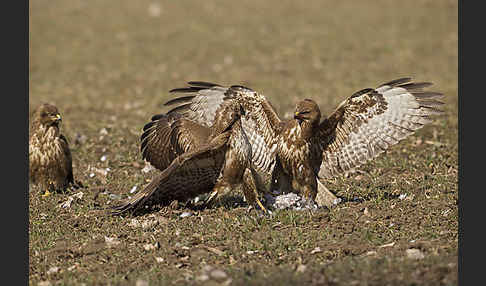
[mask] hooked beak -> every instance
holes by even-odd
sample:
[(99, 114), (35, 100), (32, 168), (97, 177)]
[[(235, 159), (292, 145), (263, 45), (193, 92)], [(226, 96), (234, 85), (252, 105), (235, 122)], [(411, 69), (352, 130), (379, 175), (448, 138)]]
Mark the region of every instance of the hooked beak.
[(60, 115), (61, 114), (56, 114), (53, 119), (54, 119), (54, 122), (58, 122), (62, 121), (62, 119)]
[(294, 119), (302, 119), (301, 114), (300, 112), (295, 112), (294, 115)]

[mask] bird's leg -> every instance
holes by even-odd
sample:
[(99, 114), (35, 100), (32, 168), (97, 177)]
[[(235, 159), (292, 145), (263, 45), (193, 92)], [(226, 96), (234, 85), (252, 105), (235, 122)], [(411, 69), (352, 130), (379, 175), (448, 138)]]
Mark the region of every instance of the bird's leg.
[(268, 212), (261, 202), (258, 197), (257, 187), (255, 181), (255, 179), (250, 169), (248, 168), (247, 168), (244, 173), (243, 178), (243, 192), (246, 199), (248, 203), (253, 205), (256, 203), (265, 214), (268, 214)]
[(204, 202), (203, 206), (206, 208), (210, 206), (213, 202), (216, 197), (217, 197), (219, 193), (223, 193), (223, 195), (225, 190), (228, 186), (229, 188), (229, 184), (221, 177), (216, 183), (212, 191), (208, 197)]
[(52, 188), (52, 186), (53, 186), (51, 181), (49, 179), (49, 181), (46, 185), (42, 184), (43, 188), (41, 189), (45, 189), (45, 193), (41, 195), (43, 196), (41, 197), (46, 197), (52, 194), (51, 193), (51, 192), (48, 190)]
[(258, 198), (256, 198), (256, 202), (257, 204), (265, 214), (269, 214), (268, 213), (267, 209), (266, 209)]
[(317, 193), (317, 186), (310, 185), (306, 184), (307, 185), (302, 186), (302, 194), (303, 200), (302, 198), (303, 204), (306, 208), (312, 209), (317, 207), (315, 200)]
[(218, 191), (217, 190), (213, 190), (208, 197), (204, 202), (204, 207), (206, 207), (207, 208), (212, 202), (215, 197), (217, 197), (218, 193)]

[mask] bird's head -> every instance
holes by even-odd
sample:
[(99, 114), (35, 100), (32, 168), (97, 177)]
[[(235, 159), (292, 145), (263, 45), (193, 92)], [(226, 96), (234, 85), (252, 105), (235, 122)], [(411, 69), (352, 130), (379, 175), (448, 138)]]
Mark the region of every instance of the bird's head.
[(38, 113), (37, 115), (40, 122), (42, 124), (46, 126), (54, 126), (58, 127), (60, 122), (62, 121), (62, 119), (60, 113), (59, 113), (57, 108), (53, 105), (45, 103), (39, 107)]
[(316, 102), (310, 99), (305, 99), (301, 101), (296, 105), (294, 116), (294, 119), (298, 120), (299, 123), (306, 122), (308, 122), (314, 125), (319, 123), (321, 116), (320, 110), (319, 107)]

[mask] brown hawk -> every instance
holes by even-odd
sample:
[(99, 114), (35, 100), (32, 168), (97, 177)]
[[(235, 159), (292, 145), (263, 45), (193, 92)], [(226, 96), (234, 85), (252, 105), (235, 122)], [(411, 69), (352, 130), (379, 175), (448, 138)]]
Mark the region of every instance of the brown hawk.
[(29, 130), (29, 179), (31, 183), (39, 187), (41, 191), (45, 191), (44, 196), (48, 196), (51, 191), (63, 191), (71, 184), (75, 184), (73, 175), (71, 154), (66, 137), (60, 133), (61, 116), (57, 108), (53, 105), (45, 103), (39, 106), (32, 115)]
[(188, 88), (176, 89), (176, 91), (189, 93), (189, 95), (173, 99), (167, 105), (179, 104), (169, 114), (177, 113), (201, 125), (210, 126), (214, 120), (216, 112), (228, 98), (228, 91), (237, 88), (241, 95), (230, 100), (237, 100), (244, 110), (245, 115), (241, 117), (241, 126), (249, 141), (251, 148), (250, 169), (252, 176), (245, 176), (244, 188), (255, 188), (261, 193), (276, 189), (286, 192), (291, 191), (300, 193), (311, 202), (317, 198), (320, 205), (330, 206), (336, 198), (323, 184), (325, 180), (342, 174), (372, 159), (390, 147), (431, 121), (431, 116), (442, 112), (438, 107), (443, 104), (438, 100), (443, 94), (422, 90), (432, 84), (427, 82), (412, 83), (410, 78), (402, 78), (385, 83), (374, 89), (369, 88), (358, 91), (342, 102), (330, 116), (321, 120), (320, 108), (313, 100), (305, 99), (297, 104), (293, 120), (281, 120), (271, 105), (262, 94), (241, 86), (224, 87), (217, 84), (190, 82)]
[[(241, 126), (242, 109), (236, 98), (240, 95), (238, 86), (226, 90), (226, 100), (220, 103), (211, 118), (211, 122), (202, 123), (186, 117), (181, 114), (182, 108), (153, 116), (151, 122), (144, 126), (141, 138), (141, 156), (162, 172), (153, 179), (151, 183), (135, 196), (112, 208), (116, 214), (156, 204), (167, 204), (174, 200), (185, 201), (198, 195), (212, 192), (208, 202), (218, 194), (241, 186), (244, 177), (251, 175), (248, 170), (249, 160), (251, 156), (251, 149), (248, 139)], [(262, 207), (256, 196), (255, 188), (244, 190), (245, 195), (250, 202), (257, 203)], [(207, 84), (202, 82), (195, 82), (191, 90), (208, 89)], [(189, 89), (177, 89), (172, 91), (184, 92)]]

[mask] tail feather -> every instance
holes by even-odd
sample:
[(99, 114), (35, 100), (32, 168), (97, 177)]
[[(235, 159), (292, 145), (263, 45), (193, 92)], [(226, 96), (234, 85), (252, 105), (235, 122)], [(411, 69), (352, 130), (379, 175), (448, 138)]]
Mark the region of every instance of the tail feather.
[(153, 194), (158, 188), (166, 176), (160, 176), (164, 174), (160, 174), (160, 175), (153, 179), (151, 183), (142, 190), (132, 197), (126, 200), (122, 203), (118, 205), (111, 207), (112, 212), (109, 214), (115, 215), (119, 215), (128, 211), (135, 211), (145, 204), (145, 203)]

